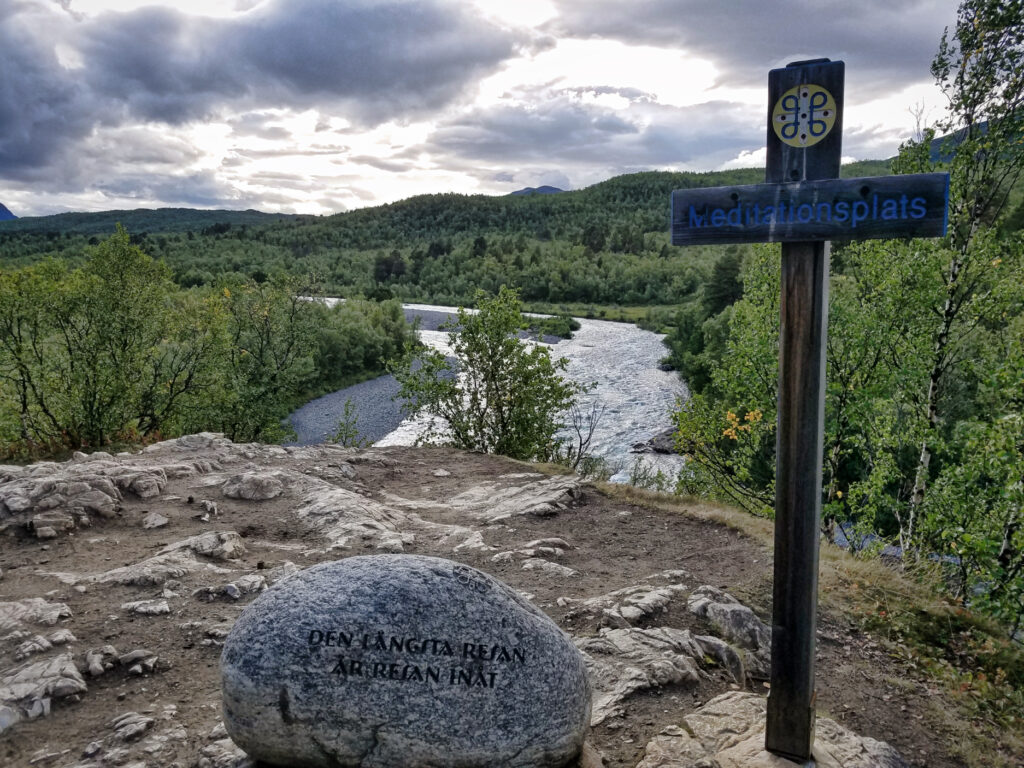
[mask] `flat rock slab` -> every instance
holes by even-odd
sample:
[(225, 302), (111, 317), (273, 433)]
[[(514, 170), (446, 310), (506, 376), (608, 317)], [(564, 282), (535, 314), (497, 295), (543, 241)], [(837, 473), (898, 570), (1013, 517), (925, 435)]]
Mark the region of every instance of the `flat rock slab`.
[[(713, 699), (695, 712), (683, 718), (684, 727), (668, 726), (647, 745), (644, 758), (636, 768), (786, 768), (794, 768), (795, 763), (764, 750), (764, 728), (766, 699), (757, 695), (737, 691), (724, 694)], [(858, 735), (826, 718), (819, 718), (816, 724), (813, 757), (817, 768), (909, 768), (907, 764), (895, 749), (884, 742)]]
[(700, 670), (701, 660), (723, 643), (715, 638), (694, 636), (690, 631), (666, 627), (647, 629), (628, 628), (614, 629), (603, 628), (597, 637), (576, 639), (575, 643), (584, 654), (596, 699), (591, 724), (596, 726), (613, 715), (621, 714), (623, 700), (639, 691), (670, 685), (694, 685), (707, 675)]
[(225, 725), (230, 737), (253, 758), (270, 765), (381, 768), (427, 765), (437, 768), (560, 768), (579, 758), (590, 718), (590, 697), (584, 660), (571, 641), (550, 619), (501, 582), (469, 566), (438, 558), (408, 555), (374, 555), (325, 563), (302, 571), (263, 593), (243, 612), (226, 639), (221, 661)]

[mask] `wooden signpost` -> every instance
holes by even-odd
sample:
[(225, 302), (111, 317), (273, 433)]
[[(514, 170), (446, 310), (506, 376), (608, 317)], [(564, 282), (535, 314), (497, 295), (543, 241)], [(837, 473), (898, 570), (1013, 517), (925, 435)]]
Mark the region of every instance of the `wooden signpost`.
[(825, 368), (830, 240), (944, 236), (949, 185), (946, 173), (839, 180), (845, 64), (820, 59), (794, 63), (769, 73), (766, 184), (676, 191), (672, 195), (672, 242), (677, 245), (782, 242), (780, 329), (771, 682), (766, 721), (766, 750), (798, 763), (811, 765), (814, 728), (814, 670), (825, 387)]

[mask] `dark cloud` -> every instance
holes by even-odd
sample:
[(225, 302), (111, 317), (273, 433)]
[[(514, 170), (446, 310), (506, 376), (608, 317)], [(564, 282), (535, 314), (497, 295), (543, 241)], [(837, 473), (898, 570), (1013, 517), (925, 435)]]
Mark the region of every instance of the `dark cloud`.
[(258, 201), (243, 195), (210, 171), (181, 174), (156, 175), (151, 173), (137, 174), (125, 171), (111, 178), (99, 178), (92, 187), (112, 199), (125, 200), (138, 200), (144, 203), (159, 201), (164, 205), (194, 207), (227, 207), (236, 208), (253, 207)]
[(277, 141), (290, 139), (292, 135), (288, 130), (279, 125), (272, 125), (281, 118), (273, 113), (261, 112), (250, 112), (228, 120), (227, 124), (231, 127), (233, 134), (238, 137), (253, 137), (268, 140)]
[(328, 210), (336, 212), (340, 212), (348, 210), (348, 206), (341, 198), (326, 196), (320, 198), (316, 201), (319, 205)]
[(0, 9), (0, 146), (0, 176), (15, 180), (30, 180), (36, 177), (36, 172), (67, 138), (77, 138), (85, 135), (105, 116), (92, 114), (95, 107), (85, 84), (68, 73), (58, 61), (53, 41), (47, 41), (40, 32), (49, 20), (67, 24), (67, 16), (55, 6), (40, 6), (16, 2)]
[(365, 155), (347, 157), (346, 161), (370, 166), (387, 172), (398, 173), (406, 172), (410, 170), (414, 167), (412, 164), (399, 162), (392, 160)]
[(493, 160), (506, 157), (509, 161), (604, 152), (613, 137), (638, 131), (638, 127), (609, 110), (591, 107), (563, 97), (542, 101), (536, 107), (523, 104), (503, 105), (486, 110), (477, 110), (448, 123), (437, 130), (430, 142), (439, 149), (466, 158)]
[[(233, 111), (319, 107), (366, 127), (390, 119), (405, 120), (440, 108), (461, 96), (465, 88), (515, 53), (526, 38), (490, 23), (461, 6), (442, 0), (272, 0), (234, 17), (219, 19), (192, 17), (167, 7), (146, 7), (127, 13), (108, 13), (80, 19), (64, 11), (68, 3), (31, 3), (20, 0), (2, 0), (0, 14), (0, 178), (29, 181), (47, 173), (46, 167), (56, 162), (74, 162), (73, 146), (97, 129), (143, 121), (176, 125), (218, 118)], [(257, 122), (237, 124), (238, 131), (268, 139), (287, 139), (285, 130)], [(62, 49), (78, 61), (70, 69), (58, 54)]]
[(98, 166), (94, 170), (99, 171), (104, 163), (110, 169), (122, 166), (153, 170), (158, 166), (169, 166), (175, 168), (187, 167), (203, 157), (202, 151), (184, 138), (141, 127), (127, 127), (99, 132), (77, 148), (80, 157), (90, 159)]
[[(394, 174), (416, 170), (425, 151), (436, 168), (473, 175), (485, 184), (578, 186), (625, 171), (649, 168), (713, 168), (764, 145), (764, 108), (718, 101), (681, 108), (662, 105), (646, 90), (603, 85), (564, 87), (557, 72), (545, 86), (513, 86), (497, 106), (470, 109), (453, 118), (445, 108), (463, 102), (476, 83), (516, 55), (552, 46), (556, 37), (601, 37), (670, 48), (713, 61), (723, 84), (764, 88), (768, 69), (798, 58), (826, 56), (847, 61), (847, 103), (863, 102), (929, 78), (928, 67), (945, 24), (954, 22), (955, 0), (861, 0), (710, 1), (706, 0), (552, 0), (562, 14), (539, 33), (510, 30), (477, 16), (473, 5), (455, 0), (236, 0), (240, 13), (228, 18), (194, 17), (166, 5), (92, 16), (76, 12), (73, 0), (0, 0), (0, 176), (11, 188), (54, 196), (98, 190), (111, 199), (183, 205), (248, 207), (301, 205), (288, 190), (317, 194), (329, 184), (333, 201), (375, 200), (360, 184), (368, 165)], [(385, 157), (347, 156), (369, 126), (426, 118), (442, 121), (424, 146), (412, 144)], [(325, 170), (355, 162), (351, 179), (249, 178), (243, 169), (253, 160), (323, 155)], [(176, 128), (199, 122), (227, 122), (240, 145), (232, 148), (216, 170), (193, 171), (204, 150), (191, 145)], [(899, 140), (890, 127), (847, 126), (844, 155), (876, 157), (890, 153)], [(315, 109), (319, 146), (297, 146), (281, 115)], [(244, 188), (249, 181), (274, 187), (258, 197)], [(625, 100), (621, 110), (603, 106)]]
[[(735, 164), (741, 153), (755, 154), (764, 147), (765, 133), (763, 107), (724, 101), (713, 101), (685, 107), (666, 106), (638, 98), (625, 109), (615, 110), (578, 98), (582, 94), (602, 91), (598, 88), (540, 89), (533, 93), (519, 92), (520, 101), (473, 111), (440, 125), (427, 142), (436, 163), (472, 175), (487, 184), (498, 182), (519, 187), (551, 184), (563, 189), (582, 186), (619, 174), (647, 170), (675, 169), (706, 170)], [(845, 139), (844, 154), (877, 159), (891, 154), (899, 139), (891, 128), (876, 126), (851, 129)]]
[(80, 46), (97, 89), (113, 97), (123, 94), (127, 108), (140, 117), (173, 123), (199, 119), (228, 102), (300, 107), (338, 101), (347, 116), (368, 124), (437, 108), (457, 97), (465, 86), (515, 52), (517, 44), (525, 40), (492, 25), (450, 3), (433, 0), (275, 0), (242, 15), (225, 19), (199, 19), (165, 7), (148, 7), (126, 14), (105, 14), (94, 21)]
[(944, 27), (954, 23), (957, 0), (774, 0), (732, 0), (723, 3), (704, 0), (645, 0), (639, 3), (616, 0), (553, 0), (562, 17), (551, 22), (548, 30), (562, 36), (587, 37), (594, 36), (681, 49), (712, 61), (722, 73), (721, 84), (754, 85), (765, 83), (768, 69), (799, 59), (826, 57), (847, 62), (847, 80), (867, 89), (886, 82), (890, 91), (894, 85), (930, 79), (929, 68)]
[(271, 186), (282, 186), (294, 188), (307, 188), (311, 185), (309, 177), (304, 175), (281, 172), (260, 171), (248, 175), (247, 179), (255, 183)]
[(601, 95), (613, 95), (622, 97), (631, 102), (645, 102), (656, 103), (657, 99), (654, 94), (630, 87), (596, 86), (581, 86), (577, 87), (563, 89), (565, 93), (571, 93), (579, 97), (590, 95), (600, 96)]
[(640, 102), (621, 112), (576, 100), (563, 91), (546, 97), (541, 94), (524, 104), (499, 106), (476, 111), (441, 126), (429, 140), (435, 152), (455, 158), (507, 165), (539, 164), (544, 161), (594, 166), (612, 171), (621, 168), (655, 168), (686, 165), (698, 160), (711, 166), (727, 161), (737, 153), (736, 147), (758, 146), (763, 140), (763, 119), (758, 108), (726, 102), (713, 102), (681, 108)]

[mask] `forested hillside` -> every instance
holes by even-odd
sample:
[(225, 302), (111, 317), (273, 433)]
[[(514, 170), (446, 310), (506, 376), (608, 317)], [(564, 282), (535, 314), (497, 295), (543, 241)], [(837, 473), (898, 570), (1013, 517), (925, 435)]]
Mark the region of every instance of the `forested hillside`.
[[(525, 302), (664, 305), (681, 303), (691, 297), (709, 275), (712, 264), (727, 251), (720, 249), (679, 250), (668, 246), (669, 195), (676, 188), (762, 182), (763, 171), (752, 169), (704, 174), (649, 172), (618, 177), (582, 190), (546, 195), (492, 197), (445, 194), (418, 196), (392, 204), (324, 217), (271, 217), (253, 212), (167, 210), (72, 214), (24, 219), (0, 224), (0, 266), (8, 268), (32, 263), (48, 255), (80, 261), (86, 245), (95, 244), (120, 222), (147, 253), (166, 262), (179, 286), (210, 284), (226, 272), (260, 280), (280, 271), (312, 279), (331, 295), (388, 297), (448, 304), (468, 303), (479, 288), (494, 292), (503, 284), (520, 288)], [(850, 176), (888, 173), (887, 162), (846, 165), (843, 173)]]

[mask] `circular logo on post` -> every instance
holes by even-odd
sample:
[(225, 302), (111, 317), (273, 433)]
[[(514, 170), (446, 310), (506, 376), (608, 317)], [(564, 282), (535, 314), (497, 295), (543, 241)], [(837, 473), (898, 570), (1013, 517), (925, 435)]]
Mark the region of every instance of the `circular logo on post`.
[(830, 133), (835, 122), (836, 114), (836, 105), (833, 96), (825, 89), (818, 85), (803, 84), (786, 91), (777, 102), (772, 113), (772, 125), (776, 134), (783, 143), (796, 147), (808, 147), (817, 143)]

